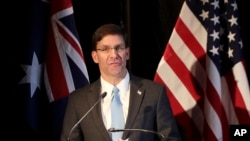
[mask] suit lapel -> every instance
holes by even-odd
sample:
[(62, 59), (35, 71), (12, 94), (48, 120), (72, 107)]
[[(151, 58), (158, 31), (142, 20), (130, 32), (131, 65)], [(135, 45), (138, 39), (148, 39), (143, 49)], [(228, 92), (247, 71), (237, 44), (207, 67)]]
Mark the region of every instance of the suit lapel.
[[(101, 108), (101, 102), (100, 102), (95, 106), (97, 107), (93, 108), (92, 112), (89, 114), (92, 114), (93, 118), (93, 122), (95, 123), (97, 130), (99, 130), (100, 133), (102, 133), (105, 139), (103, 140), (109, 140), (109, 136), (105, 126), (103, 122)], [(100, 80), (97, 80), (97, 81), (93, 83), (92, 87), (89, 89), (91, 90), (89, 95), (88, 96), (88, 100), (90, 108), (94, 105), (100, 96), (101, 89)]]
[[(145, 91), (141, 82), (141, 80), (136, 77), (132, 75), (131, 74), (130, 81), (130, 99), (128, 115), (127, 119), (130, 119), (126, 121), (125, 129), (131, 129), (134, 123), (142, 102), (145, 92)], [(105, 125), (104, 125), (101, 113), (101, 103), (99, 103), (95, 106), (98, 108), (94, 108), (91, 113), (94, 119), (92, 120), (94, 121), (96, 126), (100, 133), (102, 133), (105, 139), (103, 140), (109, 140), (110, 138), (106, 129)], [(100, 95), (100, 91), (101, 86), (100, 84), (100, 80), (96, 80), (98, 81), (94, 82), (91, 88), (90, 93), (87, 98), (88, 98), (89, 105), (90, 107), (95, 104)], [(129, 136), (129, 132), (125, 131), (123, 135), (123, 137), (127, 137)]]
[[(130, 119), (126, 121), (126, 123), (125, 128), (128, 129), (134, 128), (132, 126), (134, 123), (137, 115), (140, 108), (141, 103), (143, 99), (145, 93), (143, 92), (145, 91), (140, 80), (133, 76), (131, 76), (130, 85), (130, 99), (128, 115), (127, 119)], [(130, 132), (124, 132), (124, 137), (128, 136), (128, 133)]]

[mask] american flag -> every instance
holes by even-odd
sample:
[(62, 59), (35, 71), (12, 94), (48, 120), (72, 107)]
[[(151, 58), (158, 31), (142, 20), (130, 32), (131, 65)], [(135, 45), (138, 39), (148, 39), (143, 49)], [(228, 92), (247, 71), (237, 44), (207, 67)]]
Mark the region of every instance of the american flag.
[(164, 53), (158, 65), (155, 76), (154, 81), (159, 82), (165, 85), (167, 89), (167, 94), (170, 99), (171, 107), (182, 132), (188, 141), (229, 141), (229, 125), (250, 124), (250, 97), (249, 84), (246, 73), (245, 66), (245, 62), (243, 56), (243, 45), (240, 30), (237, 4), (235, 0), (186, 0), (183, 4), (178, 18)]
[[(70, 92), (89, 83), (89, 79), (83, 53), (75, 24), (74, 14), (71, 0), (34, 0), (34, 5), (32, 18), (33, 18), (31, 38), (31, 46), (28, 48), (26, 53), (28, 57), (25, 62), (23, 62), (21, 66), (25, 73), (19, 84), (23, 86), (29, 84), (30, 90), (25, 92), (28, 92), (27, 106), (28, 108), (27, 113), (28, 117), (27, 121), (32, 129), (43, 137), (49, 140), (59, 140), (60, 133), (68, 96)], [(47, 98), (47, 102), (49, 106), (44, 106), (46, 102), (41, 102), (42, 97), (44, 101), (44, 94)], [(46, 129), (54, 133), (47, 133)], [(47, 126), (43, 124), (50, 124)]]

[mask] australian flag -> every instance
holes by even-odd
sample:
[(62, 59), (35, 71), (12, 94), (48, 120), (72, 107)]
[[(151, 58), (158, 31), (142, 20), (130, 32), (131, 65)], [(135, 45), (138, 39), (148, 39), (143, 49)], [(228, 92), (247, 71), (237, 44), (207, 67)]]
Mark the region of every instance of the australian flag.
[(54, 141), (59, 140), (68, 95), (74, 90), (80, 87), (87, 85), (89, 82), (88, 74), (81, 45), (80, 47), (79, 39), (75, 25), (73, 8), (71, 0), (33, 0), (31, 19), (29, 42), (30, 43), (26, 48), (25, 46), (20, 59), (20, 66), (21, 74), (20, 81), (18, 81), (18, 92), (24, 97), (25, 107), (25, 127), (28, 139), (39, 141), (39, 140)]

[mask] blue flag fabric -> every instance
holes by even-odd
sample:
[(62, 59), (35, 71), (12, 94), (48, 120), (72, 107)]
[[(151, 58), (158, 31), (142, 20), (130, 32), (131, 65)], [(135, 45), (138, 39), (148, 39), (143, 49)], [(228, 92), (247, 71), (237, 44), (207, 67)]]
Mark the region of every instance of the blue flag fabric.
[(79, 39), (75, 25), (72, 5), (71, 0), (51, 0), (47, 1), (37, 0), (33, 0), (31, 15), (30, 17), (29, 42), (27, 46), (23, 48), (22, 56), (20, 54), (20, 67), (18, 71), (19, 77), (17, 93), (22, 97), (25, 104), (23, 108), (25, 120), (24, 128), (27, 134), (23, 135), (24, 139), (37, 140), (56, 141), (60, 141), (60, 135), (64, 114), (67, 103), (67, 97), (72, 91), (89, 83), (88, 75), (81, 46), (80, 47)]

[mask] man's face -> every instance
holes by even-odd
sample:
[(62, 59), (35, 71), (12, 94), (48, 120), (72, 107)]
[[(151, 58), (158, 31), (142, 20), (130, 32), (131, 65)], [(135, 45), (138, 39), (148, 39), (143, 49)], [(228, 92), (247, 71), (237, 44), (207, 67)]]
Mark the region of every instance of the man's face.
[(99, 65), (100, 72), (102, 76), (107, 77), (123, 77), (124, 75), (127, 71), (126, 67), (126, 63), (129, 58), (129, 48), (126, 48), (124, 40), (122, 36), (118, 35), (108, 35), (104, 37), (103, 38), (103, 39), (98, 42), (96, 48), (97, 49), (96, 51), (92, 51), (92, 55), (93, 61)]

